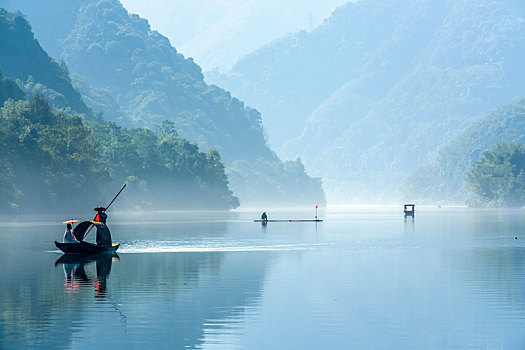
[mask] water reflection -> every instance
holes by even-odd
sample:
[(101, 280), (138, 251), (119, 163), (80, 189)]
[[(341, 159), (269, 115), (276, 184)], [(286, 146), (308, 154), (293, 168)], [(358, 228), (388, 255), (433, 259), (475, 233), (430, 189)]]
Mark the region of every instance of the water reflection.
[[(199, 348), (203, 346), (209, 334), (227, 332), (234, 320), (242, 318), (246, 311), (255, 307), (260, 299), (268, 257), (263, 253), (239, 253), (202, 252), (204, 253), (121, 254), (122, 262), (119, 258), (106, 255), (90, 257), (63, 256), (56, 261), (56, 269), (63, 278), (63, 293), (60, 303), (62, 310), (57, 311), (60, 320), (75, 318), (75, 325), (82, 325), (80, 332), (73, 325), (70, 330), (72, 335), (71, 344), (81, 340), (83, 345), (79, 348), (92, 348), (103, 344), (109, 347), (116, 346), (125, 348), (142, 347), (157, 343), (168, 344), (174, 348)], [(86, 332), (92, 333), (96, 328), (96, 338), (90, 338)], [(114, 260), (121, 263), (113, 265)]]
[[(64, 291), (67, 293), (76, 293), (80, 292), (82, 285), (94, 286), (96, 298), (106, 298), (107, 280), (111, 271), (112, 262), (121, 260), (116, 253), (114, 254), (82, 255), (63, 255), (55, 262), (55, 266), (62, 265), (64, 272)], [(96, 277), (89, 276), (86, 272), (86, 266), (95, 263), (96, 267)]]
[(414, 236), (415, 228), (415, 220), (413, 216), (411, 218), (407, 218), (407, 216), (405, 216), (404, 219), (404, 231), (405, 237), (412, 237)]

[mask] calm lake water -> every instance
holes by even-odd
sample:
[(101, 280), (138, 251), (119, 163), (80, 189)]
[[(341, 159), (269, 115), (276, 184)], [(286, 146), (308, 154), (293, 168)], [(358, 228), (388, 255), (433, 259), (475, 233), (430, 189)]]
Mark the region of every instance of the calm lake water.
[[(415, 220), (404, 220), (400, 208), (354, 209), (322, 211), (323, 223), (270, 223), (266, 226), (251, 221), (261, 213), (249, 212), (225, 212), (128, 214), (110, 211), (108, 221), (114, 240), (122, 244), (117, 256), (88, 260), (63, 260), (52, 241), (62, 239), (64, 228), (59, 222), (70, 218), (55, 216), (4, 218), (0, 226), (0, 348), (58, 348), (91, 349), (97, 348), (250, 349), (525, 349), (525, 211), (418, 208)], [(270, 219), (311, 218), (315, 213), (309, 212), (268, 212)]]

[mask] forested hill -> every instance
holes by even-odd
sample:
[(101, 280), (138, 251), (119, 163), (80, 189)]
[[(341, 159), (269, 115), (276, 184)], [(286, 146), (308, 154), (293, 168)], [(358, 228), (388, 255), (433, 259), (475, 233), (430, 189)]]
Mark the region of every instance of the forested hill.
[(447, 1), (437, 0), (364, 0), (339, 7), (321, 26), (312, 31), (296, 33), (257, 51), (240, 60), (228, 76), (219, 76), (213, 80), (261, 111), (270, 141), (283, 158), (301, 156), (309, 173), (323, 176), (329, 198), (346, 202), (354, 200), (377, 201), (392, 199), (398, 196), (397, 188), (411, 172), (434, 157), (439, 149), (477, 120), (495, 108), (525, 95), (525, 64), (525, 3), (514, 0)]
[(68, 105), (69, 99), (62, 99), (63, 105), (53, 107), (39, 91), (45, 92), (51, 97), (54, 90), (43, 84), (61, 82), (76, 94), (80, 106), (84, 105), (82, 99), (69, 83), (69, 78), (64, 74), (68, 69), (63, 62), (60, 69), (41, 48), (33, 36), (28, 22), (19, 14), (2, 11), (0, 15), (0, 38), (9, 38), (8, 45), (2, 47), (1, 64), (7, 67), (15, 67), (20, 72), (32, 72), (37, 77), (44, 77), (37, 84), (36, 92), (27, 88), (28, 83), (3, 76), (0, 69), (0, 140), (3, 150), (0, 154), (0, 211), (25, 213), (58, 210), (65, 214), (84, 212), (107, 202), (110, 196), (124, 183), (130, 184), (122, 197), (121, 209), (229, 209), (240, 205), (228, 187), (228, 180), (219, 153), (213, 149), (201, 152), (196, 144), (191, 143), (179, 136), (171, 122), (163, 121), (156, 130), (140, 128), (124, 128), (114, 123), (89, 120), (86, 114), (74, 113), (78, 111)]
[(91, 116), (91, 113), (82, 100), (81, 95), (72, 85), (66, 65), (57, 63), (43, 50), (31, 31), (30, 25), (22, 15), (15, 13), (10, 13), (0, 8), (0, 66), (5, 76), (11, 78), (20, 80), (25, 91), (31, 94), (43, 94), (55, 107), (64, 109), (68, 108), (77, 113), (83, 113)]
[(147, 21), (136, 15), (131, 15), (115, 0), (89, 1), (79, 9), (74, 27), (63, 42), (63, 56), (72, 71), (90, 81), (94, 87), (108, 89), (136, 125), (154, 127), (167, 118), (174, 122), (179, 133), (186, 138), (197, 141), (203, 148), (216, 147), (228, 162), (241, 158), (259, 157), (268, 158), (274, 156), (266, 146), (263, 134), (260, 115), (257, 111), (245, 107), (243, 103), (218, 87), (205, 84), (200, 67), (190, 59), (186, 59), (171, 46), (169, 40), (158, 33), (151, 30)]
[(0, 135), (3, 151), (0, 155), (2, 166), (0, 170), (0, 209), (6, 212), (10, 211), (23, 213), (56, 210), (64, 214), (85, 213), (95, 206), (107, 203), (108, 197), (124, 183), (130, 184), (122, 197), (121, 209), (228, 209), (238, 206), (238, 199), (232, 196), (220, 157), (215, 149), (202, 154), (196, 146), (177, 136), (171, 124), (167, 123), (157, 132), (146, 129), (124, 129), (113, 123), (87, 122), (77, 115), (70, 115), (59, 112), (54, 112), (42, 96), (38, 95), (28, 100), (7, 100), (0, 109)]
[[(101, 106), (90, 105), (95, 111), (104, 110), (106, 117), (124, 113), (135, 126), (156, 128), (165, 118), (173, 122), (178, 134), (197, 143), (202, 149), (217, 148), (224, 160), (230, 177), (231, 188), (244, 204), (260, 202), (276, 205), (307, 205), (324, 204), (324, 194), (319, 180), (308, 177), (300, 161), (283, 163), (267, 146), (259, 112), (246, 106), (228, 92), (216, 86), (205, 83), (199, 66), (190, 59), (186, 59), (171, 46), (167, 38), (152, 30), (146, 20), (128, 13), (117, 0), (94, 0), (65, 2), (61, 0), (48, 1), (45, 6), (34, 6), (34, 0), (7, 1), (8, 8), (20, 10), (39, 25), (35, 31), (37, 37), (46, 36), (44, 41), (54, 48), (61, 46), (61, 55), (67, 63), (75, 80), (80, 83), (82, 93), (86, 101), (102, 101), (96, 96), (102, 96), (120, 111), (109, 113), (112, 107), (108, 104)], [(62, 20), (66, 17), (56, 31), (48, 30), (52, 23)]]
[[(275, 157), (266, 146), (259, 112), (249, 108), (222, 89), (205, 84), (200, 67), (190, 59), (186, 59), (173, 48), (168, 39), (150, 28), (149, 23), (138, 16), (129, 14), (118, 0), (95, 0), (66, 2), (58, 0), (47, 1), (46, 6), (34, 5), (34, 1), (14, 1), (11, 6), (21, 10), (29, 19), (42, 22), (42, 17), (46, 18), (47, 26), (35, 27), (36, 37), (45, 36), (44, 42), (54, 43), (62, 48), (60, 55), (67, 63), (72, 73), (79, 76), (94, 88), (99, 88), (108, 92), (136, 126), (155, 127), (167, 118), (174, 122), (179, 133), (183, 136), (198, 142), (203, 148), (216, 147), (228, 163), (234, 159), (260, 157), (266, 158)], [(45, 29), (64, 17), (68, 26), (60, 25), (54, 33)]]
[(416, 201), (420, 203), (450, 203), (463, 204), (471, 195), (465, 181), (468, 172), (481, 157), (494, 146), (501, 143), (514, 143), (525, 144), (525, 96), (513, 102), (502, 106), (474, 124), (440, 150), (437, 160), (422, 167), (410, 175), (403, 185), (404, 196), (407, 200)]

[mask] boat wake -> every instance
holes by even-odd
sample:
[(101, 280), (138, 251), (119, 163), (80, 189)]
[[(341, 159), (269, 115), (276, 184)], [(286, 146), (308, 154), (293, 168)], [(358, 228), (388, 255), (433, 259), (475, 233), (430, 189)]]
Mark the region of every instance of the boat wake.
[(205, 244), (185, 245), (178, 242), (132, 242), (128, 244), (123, 244), (121, 249), (119, 250), (119, 254), (140, 253), (161, 253), (184, 252), (242, 252), (287, 251), (304, 251), (319, 250), (327, 247), (328, 243), (308, 244), (287, 244), (265, 245), (244, 245), (240, 244), (216, 245)]

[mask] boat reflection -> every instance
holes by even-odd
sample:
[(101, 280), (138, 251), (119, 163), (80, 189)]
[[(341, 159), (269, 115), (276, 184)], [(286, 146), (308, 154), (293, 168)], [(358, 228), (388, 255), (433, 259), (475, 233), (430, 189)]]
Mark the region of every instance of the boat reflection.
[[(62, 264), (64, 272), (64, 288), (66, 293), (73, 293), (80, 292), (83, 286), (94, 286), (96, 298), (105, 298), (107, 286), (107, 279), (111, 271), (112, 262), (121, 260), (116, 253), (114, 254), (80, 255), (62, 255), (55, 263), (55, 267)], [(96, 270), (96, 277), (86, 272), (86, 267), (95, 262)]]

